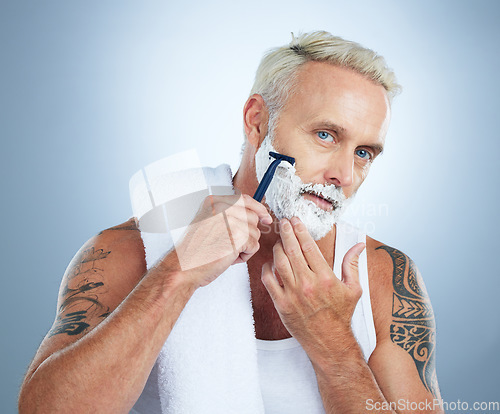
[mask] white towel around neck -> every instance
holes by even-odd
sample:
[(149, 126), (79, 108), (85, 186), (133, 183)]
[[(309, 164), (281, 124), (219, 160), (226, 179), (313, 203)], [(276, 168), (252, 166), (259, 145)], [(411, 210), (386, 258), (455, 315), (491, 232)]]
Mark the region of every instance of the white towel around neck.
[[(198, 289), (190, 300), (181, 314), (160, 353), (158, 361), (158, 383), (162, 412), (172, 414), (218, 414), (223, 413), (258, 414), (264, 412), (258, 377), (257, 358), (248, 271), (246, 263), (231, 266), (209, 286)], [(131, 179), (130, 188), (134, 215), (138, 218), (145, 249), (148, 269), (156, 263), (174, 244), (191, 221), (204, 198), (209, 194), (222, 195), (235, 193), (232, 186), (232, 174), (228, 165), (222, 165), (216, 168), (193, 168), (172, 172), (172, 164), (169, 157), (149, 166), (135, 174)]]

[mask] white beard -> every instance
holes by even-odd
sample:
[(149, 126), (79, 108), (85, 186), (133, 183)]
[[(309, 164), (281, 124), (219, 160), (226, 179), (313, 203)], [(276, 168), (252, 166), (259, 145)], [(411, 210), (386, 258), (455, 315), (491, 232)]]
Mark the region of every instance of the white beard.
[[(296, 168), (286, 161), (282, 161), (277, 167), (273, 178), (265, 194), (265, 201), (278, 220), (285, 218), (289, 219), (296, 215), (305, 225), (314, 240), (318, 240), (324, 237), (333, 227), (348, 204), (342, 190), (334, 185), (312, 184), (305, 184), (296, 174)], [(257, 179), (260, 183), (267, 169), (274, 159), (269, 155), (270, 151), (278, 152), (272, 146), (273, 137), (271, 131), (263, 141), (255, 157)], [(311, 201), (306, 199), (301, 195), (305, 192), (311, 192), (316, 193), (333, 202), (334, 208), (330, 211), (324, 210)]]

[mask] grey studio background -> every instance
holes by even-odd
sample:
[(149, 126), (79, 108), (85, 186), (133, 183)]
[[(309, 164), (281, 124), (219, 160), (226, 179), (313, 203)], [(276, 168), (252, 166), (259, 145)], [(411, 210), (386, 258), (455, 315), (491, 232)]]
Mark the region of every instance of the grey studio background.
[(386, 153), (376, 162), (347, 218), (368, 230), (372, 236), (409, 254), (420, 268), (433, 303), (438, 326), (437, 365), (444, 401), (499, 401), (500, 359), (498, 240), (498, 160), (500, 153), (498, 127), (500, 3), (493, 1), (262, 1), (243, 2), (77, 1), (1, 1), (0, 5), (0, 122), (2, 145), (2, 263), (0, 413), (15, 413), (18, 388), (28, 364), (55, 315), (58, 286), (68, 262), (85, 241), (100, 230), (122, 222), (131, 215), (127, 181), (136, 170), (157, 159), (183, 150), (196, 149), (203, 164), (214, 166), (225, 162), (237, 168), (242, 137), (241, 114), (260, 58), (266, 49), (289, 42), (292, 32), (323, 29), (369, 46), (385, 56), (405, 90), (394, 102)]

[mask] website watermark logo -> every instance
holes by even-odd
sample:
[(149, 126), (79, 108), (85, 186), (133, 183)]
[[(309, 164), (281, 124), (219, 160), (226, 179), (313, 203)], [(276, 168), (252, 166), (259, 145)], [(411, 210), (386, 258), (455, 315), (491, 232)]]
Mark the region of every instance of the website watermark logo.
[(478, 401), (470, 403), (466, 401), (456, 400), (458, 401), (446, 401), (442, 399), (438, 399), (417, 401), (411, 401), (407, 399), (399, 399), (396, 401), (375, 401), (372, 399), (367, 399), (365, 406), (366, 411), (371, 411), (375, 412), (384, 411), (406, 411), (419, 413), (432, 412), (441, 408), (448, 412), (471, 412), (500, 411), (500, 401), (494, 401), (490, 402), (482, 401)]

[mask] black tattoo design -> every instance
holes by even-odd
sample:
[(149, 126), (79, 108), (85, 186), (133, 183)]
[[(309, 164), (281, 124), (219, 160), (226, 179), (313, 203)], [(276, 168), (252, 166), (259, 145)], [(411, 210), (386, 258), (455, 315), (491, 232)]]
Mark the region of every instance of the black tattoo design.
[(392, 315), (393, 319), (390, 329), (390, 335), (392, 342), (396, 344), (409, 353), (414, 361), (420, 377), (423, 384), (432, 395), (437, 398), (438, 392), (435, 365), (435, 329), (434, 316), (425, 289), (418, 284), (417, 269), (413, 261), (400, 251), (388, 246), (380, 246), (376, 250), (383, 249), (389, 254), (393, 262), (393, 298)]
[[(139, 229), (135, 221), (136, 220), (130, 220), (126, 222), (117, 226), (109, 228), (109, 229), (101, 231), (101, 232), (97, 234), (99, 235), (103, 234), (106, 231), (139, 231)], [(133, 222), (132, 223), (132, 224), (129, 223)]]
[(51, 336), (62, 333), (65, 333), (69, 335), (77, 335), (81, 333), (90, 326), (90, 325), (82, 321), (85, 319), (87, 311), (80, 311), (76, 312), (67, 313), (64, 317), (60, 317), (58, 325), (54, 327), (51, 331)]
[(91, 325), (86, 322), (94, 318), (105, 318), (110, 314), (110, 309), (102, 304), (99, 300), (99, 294), (104, 293), (105, 289), (102, 279), (102, 273), (103, 269), (99, 268), (97, 262), (105, 259), (111, 252), (106, 252), (102, 249), (96, 250), (93, 246), (76, 257), (71, 265), (71, 270), (67, 276), (67, 283), (61, 291), (61, 297), (64, 298), (59, 308), (59, 313), (56, 322), (49, 332), (49, 336), (60, 334), (77, 335), (87, 330)]

